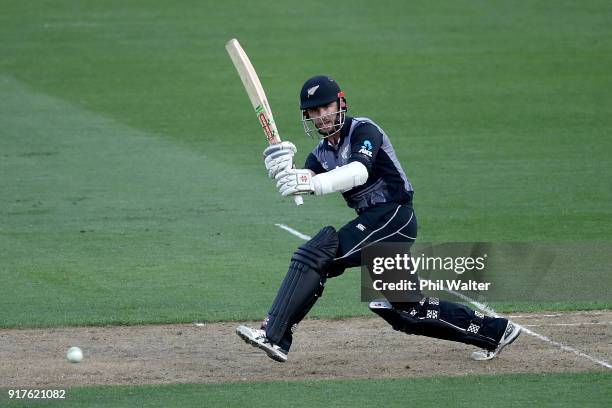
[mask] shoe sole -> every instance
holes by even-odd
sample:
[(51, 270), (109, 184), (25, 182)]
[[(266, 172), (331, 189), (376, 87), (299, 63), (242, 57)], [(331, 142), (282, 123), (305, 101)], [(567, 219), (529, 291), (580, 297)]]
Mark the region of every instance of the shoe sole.
[(238, 327), (235, 332), (240, 338), (248, 344), (254, 347), (258, 348), (262, 350), (273, 360), (281, 363), (286, 362), (287, 358), (282, 356), (266, 347), (260, 343), (252, 339), (246, 334), (241, 331)]
[(511, 344), (519, 337), (522, 332), (522, 328), (514, 323), (517, 328), (517, 329), (507, 341), (505, 344), (501, 345), (498, 352), (501, 352), (502, 349)]
[(471, 354), (471, 359), (478, 361), (487, 361), (492, 359), (499, 355), (503, 349), (507, 346), (511, 344), (519, 337), (522, 332), (522, 328), (515, 324), (518, 330), (514, 331), (512, 335), (504, 344), (499, 346), (498, 349), (493, 352), (487, 351), (476, 351)]

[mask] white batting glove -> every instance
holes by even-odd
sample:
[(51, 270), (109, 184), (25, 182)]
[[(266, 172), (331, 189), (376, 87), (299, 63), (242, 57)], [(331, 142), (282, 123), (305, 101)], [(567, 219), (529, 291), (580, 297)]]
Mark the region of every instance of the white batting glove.
[(296, 146), (292, 143), (287, 141), (282, 142), (277, 144), (271, 145), (264, 150), (263, 154), (265, 158), (264, 162), (269, 178), (275, 178), (280, 172), (293, 167), (293, 157), (297, 150)]
[(276, 175), (277, 187), (281, 195), (284, 196), (299, 194), (312, 194), (321, 195), (321, 186), (319, 181), (315, 178), (310, 170), (306, 169), (297, 169), (289, 168)]

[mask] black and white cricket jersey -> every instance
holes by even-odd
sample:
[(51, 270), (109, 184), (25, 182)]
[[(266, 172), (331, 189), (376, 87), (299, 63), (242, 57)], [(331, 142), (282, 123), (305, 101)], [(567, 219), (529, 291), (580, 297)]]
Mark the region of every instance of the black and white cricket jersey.
[(368, 178), (365, 184), (353, 188), (342, 193), (349, 206), (359, 212), (380, 203), (395, 202), (403, 204), (412, 202), (413, 188), (396, 156), (395, 151), (386, 133), (375, 123), (370, 119), (362, 117), (356, 118), (346, 117), (338, 145), (335, 147), (324, 138), (307, 157), (304, 168), (312, 170), (316, 174), (325, 172), (347, 164), (354, 161), (358, 161), (365, 165), (368, 171)]

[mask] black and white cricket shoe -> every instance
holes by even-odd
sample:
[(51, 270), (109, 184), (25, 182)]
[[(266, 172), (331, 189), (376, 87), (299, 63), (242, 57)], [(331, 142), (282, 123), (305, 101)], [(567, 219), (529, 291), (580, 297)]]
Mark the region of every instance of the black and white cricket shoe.
[(481, 361), (490, 360), (494, 358), (499, 355), (503, 348), (507, 346), (513, 342), (518, 338), (521, 333), (522, 329), (519, 325), (515, 324), (510, 321), (508, 322), (503, 335), (499, 342), (497, 348), (493, 351), (486, 350), (478, 351), (473, 352), (471, 356), (473, 360)]
[(270, 358), (278, 362), (287, 362), (287, 352), (281, 349), (279, 346), (274, 344), (267, 338), (264, 330), (251, 328), (246, 326), (241, 325), (236, 328), (236, 334), (243, 339), (246, 343), (265, 351)]

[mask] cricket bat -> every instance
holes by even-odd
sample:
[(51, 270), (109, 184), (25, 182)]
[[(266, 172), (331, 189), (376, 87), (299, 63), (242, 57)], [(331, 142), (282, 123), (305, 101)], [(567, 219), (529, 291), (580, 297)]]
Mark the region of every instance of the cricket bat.
[[(280, 143), (281, 141), (268, 101), (267, 97), (254, 68), (247, 55), (236, 38), (227, 42), (225, 47), (240, 77), (264, 132), (270, 145)], [(293, 196), (296, 205), (302, 205), (303, 201), (302, 197), (298, 195)]]

